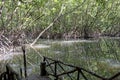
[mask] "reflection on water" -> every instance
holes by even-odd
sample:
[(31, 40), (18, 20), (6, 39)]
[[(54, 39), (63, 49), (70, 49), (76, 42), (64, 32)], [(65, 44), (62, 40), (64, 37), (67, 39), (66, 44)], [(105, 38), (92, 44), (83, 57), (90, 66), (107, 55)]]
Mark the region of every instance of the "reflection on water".
[[(82, 40), (60, 41), (49, 41), (41, 40), (40, 43), (42, 44), (49, 45), (46, 48), (38, 49), (37, 48), (37, 53), (32, 49), (28, 49), (27, 52), (28, 53), (27, 56), (28, 72), (32, 72), (35, 73), (39, 72), (39, 69), (40, 61), (42, 61), (42, 59), (40, 55), (42, 55), (55, 59), (60, 60), (67, 63), (71, 64), (88, 69), (89, 70), (101, 75), (101, 76), (108, 77), (109, 77), (114, 74), (118, 72), (120, 68), (120, 39), (118, 38), (115, 39), (111, 38), (102, 38), (98, 40)], [(13, 64), (18, 64), (17, 66), (18, 68), (23, 67), (23, 60), (22, 55), (18, 56), (17, 56), (12, 59), (10, 63)], [(36, 47), (38, 48), (38, 46)]]
[(115, 59), (105, 59), (100, 61), (103, 63), (106, 63), (107, 64), (111, 67), (116, 68), (120, 68), (120, 62), (118, 61), (113, 60)]

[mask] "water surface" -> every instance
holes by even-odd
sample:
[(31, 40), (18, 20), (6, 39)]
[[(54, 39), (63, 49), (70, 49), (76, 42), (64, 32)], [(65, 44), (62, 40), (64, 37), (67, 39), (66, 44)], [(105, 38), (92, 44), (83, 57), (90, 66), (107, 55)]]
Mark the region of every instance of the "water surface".
[[(105, 77), (109, 77), (118, 72), (119, 72), (120, 68), (120, 38), (101, 38), (97, 40), (71, 40), (67, 41), (61, 40), (40, 40), (38, 44), (43, 44), (44, 47), (45, 45), (45, 48), (38, 48), (40, 47), (36, 45), (36, 47), (35, 49), (31, 49), (31, 48), (27, 50), (27, 62), (28, 66), (27, 66), (29, 75), (30, 74), (33, 73), (38, 73), (39, 71), (39, 67), (41, 60), (42, 62), (42, 57), (40, 56), (45, 56), (68, 63), (74, 65), (85, 68), (100, 75)], [(23, 58), (21, 54), (20, 56), (16, 56), (12, 59), (9, 62), (15, 67), (18, 71), (21, 66), (23, 69)], [(39, 45), (41, 46), (43, 45)]]

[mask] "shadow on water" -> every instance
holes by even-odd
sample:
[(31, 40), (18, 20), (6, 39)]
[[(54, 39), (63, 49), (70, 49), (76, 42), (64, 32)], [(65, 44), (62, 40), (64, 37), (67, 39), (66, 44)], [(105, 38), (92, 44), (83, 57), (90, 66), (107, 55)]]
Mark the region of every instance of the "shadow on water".
[[(117, 73), (120, 68), (120, 40), (119, 38), (115, 39), (111, 38), (101, 38), (98, 40), (77, 40), (63, 41), (61, 40), (57, 41), (53, 41), (41, 40), (40, 43), (47, 45), (49, 45), (49, 47), (43, 48), (38, 48), (40, 46), (37, 46), (37, 52), (32, 49), (28, 49), (27, 52), (27, 69), (29, 70), (27, 70), (29, 74), (34, 73), (38, 73), (39, 71), (39, 66), (42, 59), (40, 55), (42, 55), (55, 59), (62, 61), (66, 63), (72, 64), (81, 67), (86, 68), (86, 69), (94, 72), (100, 75), (105, 77), (109, 77), (114, 74)], [(23, 59), (22, 55), (18, 55), (20, 56), (15, 56), (14, 58), (9, 61), (13, 67), (17, 70), (19, 70), (20, 67), (23, 68)]]

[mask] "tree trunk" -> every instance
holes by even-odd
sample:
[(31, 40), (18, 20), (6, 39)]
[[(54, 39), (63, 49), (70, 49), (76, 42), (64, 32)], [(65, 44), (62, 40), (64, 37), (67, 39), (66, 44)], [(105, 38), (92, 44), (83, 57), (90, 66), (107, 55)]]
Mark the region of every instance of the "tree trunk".
[(87, 26), (85, 26), (84, 29), (84, 39), (86, 39), (90, 38), (89, 35), (89, 30)]

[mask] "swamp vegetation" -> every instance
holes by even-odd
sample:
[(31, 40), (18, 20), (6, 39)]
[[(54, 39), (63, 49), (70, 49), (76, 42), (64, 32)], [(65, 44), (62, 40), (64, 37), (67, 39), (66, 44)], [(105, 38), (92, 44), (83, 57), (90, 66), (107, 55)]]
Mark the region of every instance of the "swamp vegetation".
[(4, 70), (4, 66), (8, 63), (12, 65), (19, 72), (19, 68), (23, 68), (23, 58), (21, 54), (21, 49), (19, 48), (23, 45), (26, 45), (27, 54), (27, 70), (29, 74), (36, 73), (38, 73), (39, 69), (40, 62), (42, 61), (42, 56), (46, 56), (55, 59), (71, 64), (85, 68), (98, 74), (105, 77), (110, 77), (110, 76), (115, 74), (115, 73), (119, 72), (120, 66), (120, 0), (0, 0), (0, 72), (1, 74)]
[(120, 1), (118, 0), (115, 1), (111, 0), (29, 0), (31, 1), (26, 0), (22, 1), (23, 0), (2, 0), (0, 3), (1, 8), (0, 9), (1, 12), (0, 17), (1, 17), (0, 22), (0, 27), (1, 35), (5, 35), (7, 38), (11, 36), (19, 33), (20, 34), (24, 32), (27, 38), (33, 38), (33, 39), (37, 37), (39, 33), (43, 31), (44, 29), (48, 27), (47, 31), (42, 35), (39, 37), (44, 38), (50, 38), (54, 39), (59, 38), (82, 38), (97, 37), (101, 35), (106, 36), (112, 36), (112, 37), (116, 36), (120, 36), (120, 21), (119, 23), (120, 17)]

